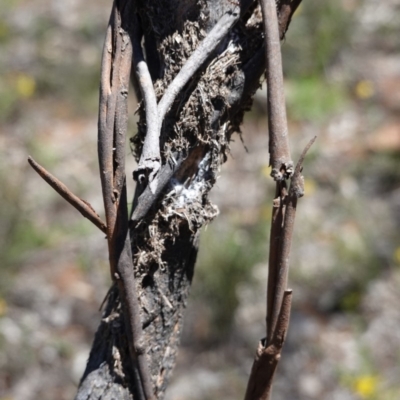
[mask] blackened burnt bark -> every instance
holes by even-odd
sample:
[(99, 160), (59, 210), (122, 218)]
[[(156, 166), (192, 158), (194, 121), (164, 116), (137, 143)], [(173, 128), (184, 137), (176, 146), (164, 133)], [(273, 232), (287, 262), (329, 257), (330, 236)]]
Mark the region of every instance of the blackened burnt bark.
[[(248, 0), (126, 0), (133, 15), (124, 17), (136, 22), (143, 35), (144, 52), (153, 83), (158, 103), (186, 61), (220, 19), (228, 14), (237, 13), (237, 21), (208, 58), (197, 70), (175, 99), (165, 116), (160, 130), (161, 167), (154, 180), (144, 181), (137, 185), (134, 201), (134, 209), (129, 227), (136, 289), (140, 307), (143, 332), (143, 346), (149, 366), (154, 394), (157, 399), (163, 398), (175, 360), (185, 308), (194, 271), (200, 229), (217, 215), (218, 209), (208, 201), (208, 194), (215, 182), (218, 170), (227, 157), (231, 135), (238, 131), (245, 111), (250, 108), (252, 96), (258, 87), (265, 68), (261, 12), (257, 2)], [(88, 363), (76, 396), (77, 400), (114, 399), (144, 399), (143, 392), (138, 386), (132, 366), (125, 326), (124, 306), (118, 286), (114, 285), (109, 292), (101, 322), (95, 337)], [(140, 159), (147, 131), (145, 106), (142, 101), (139, 108), (139, 119), (137, 133), (132, 139), (137, 160)], [(280, 16), (280, 35), (283, 36), (295, 8), (290, 1), (280, 1), (277, 8), (285, 11)]]
[[(182, 231), (176, 241), (167, 243), (165, 249), (166, 254), (165, 261), (170, 267), (162, 273), (144, 274), (142, 280), (137, 279), (141, 305), (143, 309), (142, 320), (151, 372), (157, 379), (153, 381), (158, 398), (161, 398), (167, 384), (168, 377), (173, 367), (181, 328), (184, 308), (193, 275), (193, 271), (197, 253), (197, 238), (186, 232)], [(96, 334), (85, 373), (82, 379), (76, 399), (80, 400), (87, 399), (134, 399), (136, 391), (129, 358), (129, 351), (125, 333), (125, 329), (118, 289), (115, 285), (110, 291), (101, 323)]]

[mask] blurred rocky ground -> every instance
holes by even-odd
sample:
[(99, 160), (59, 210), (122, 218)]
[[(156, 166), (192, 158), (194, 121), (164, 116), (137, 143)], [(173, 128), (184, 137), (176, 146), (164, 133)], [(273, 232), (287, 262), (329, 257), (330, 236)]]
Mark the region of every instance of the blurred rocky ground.
[[(291, 262), (290, 283), (295, 295), (289, 334), (275, 384), (273, 399), (392, 400), (400, 399), (400, 289), (400, 117), (400, 0), (350, 0), (314, 2), (304, 0), (283, 43), (287, 98), (293, 154), (297, 157), (312, 136), (319, 137), (309, 154), (304, 168), (306, 195), (299, 203)], [(73, 399), (100, 316), (99, 308), (109, 285), (105, 237), (80, 216), (31, 171), (25, 159), (30, 154), (101, 213), (102, 205), (97, 163), (96, 134), (99, 69), (102, 44), (111, 5), (109, 1), (2, 0), (0, 14), (0, 400)], [(269, 177), (264, 89), (260, 91), (242, 129), (244, 146), (237, 135), (230, 154), (211, 197), (222, 213), (204, 232), (177, 368), (169, 389), (168, 400), (242, 399), (258, 339), (264, 336), (268, 239), (273, 187)], [(133, 158), (129, 156), (130, 170), (134, 168)], [(134, 134), (134, 115), (130, 127)]]

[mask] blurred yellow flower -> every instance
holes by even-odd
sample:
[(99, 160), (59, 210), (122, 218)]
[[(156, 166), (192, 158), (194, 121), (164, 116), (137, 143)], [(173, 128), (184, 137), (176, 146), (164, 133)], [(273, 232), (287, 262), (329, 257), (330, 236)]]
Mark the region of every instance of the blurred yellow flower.
[(316, 190), (317, 185), (316, 184), (314, 180), (305, 178), (304, 181), (304, 189), (305, 195), (312, 195)]
[(375, 92), (374, 86), (371, 80), (362, 80), (357, 83), (357, 84), (355, 88), (355, 93), (358, 98), (363, 99), (367, 99), (373, 96)]
[(263, 166), (261, 171), (263, 176), (269, 178), (271, 173), (271, 166), (267, 165), (265, 165)]
[(400, 264), (400, 246), (396, 248), (393, 255), (394, 260), (399, 266)]
[(293, 17), (297, 17), (298, 15), (302, 14), (303, 10), (303, 7), (301, 3), (296, 10), (293, 16)]
[(4, 316), (6, 314), (7, 310), (7, 305), (6, 301), (2, 298), (0, 296), (0, 317)]
[(36, 87), (36, 83), (33, 77), (23, 74), (21, 74), (17, 76), (16, 83), (16, 88), (19, 95), (21, 97), (26, 99), (32, 97), (35, 92)]
[(262, 205), (260, 215), (262, 220), (265, 221), (269, 222), (271, 219), (271, 215), (272, 211), (271, 206), (267, 205), (263, 206)]
[(357, 394), (362, 398), (363, 398), (367, 399), (376, 394), (379, 379), (377, 376), (371, 375), (363, 375), (356, 378), (354, 384), (354, 389)]
[(0, 21), (0, 40), (5, 39), (9, 33), (9, 29), (7, 25), (6, 25), (4, 21)]

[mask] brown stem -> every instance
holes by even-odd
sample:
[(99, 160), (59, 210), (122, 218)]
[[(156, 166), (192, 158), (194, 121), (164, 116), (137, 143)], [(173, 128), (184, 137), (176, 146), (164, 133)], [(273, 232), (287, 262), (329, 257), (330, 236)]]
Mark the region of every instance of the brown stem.
[(293, 172), (293, 163), (291, 159), (289, 145), (284, 91), (280, 39), (277, 11), (275, 0), (261, 0), (261, 6), (263, 15), (265, 39), (267, 78), (267, 101), (268, 113), (270, 163), (272, 167), (271, 176), (277, 181), (289, 178)]
[(279, 24), (280, 38), (283, 39), (287, 31), (291, 21), (293, 15), (297, 9), (300, 4), (302, 0), (280, 0), (278, 6), (279, 10)]
[[(268, 117), (270, 138), (269, 147), (272, 170), (271, 175), (276, 182), (276, 196), (273, 203), (270, 244), (269, 268), (267, 302), (267, 336), (264, 343), (260, 343), (250, 376), (245, 400), (269, 400), (271, 396), (272, 384), (281, 353), (289, 323), (292, 293), (287, 287), (290, 254), (297, 203), (298, 198), (302, 196), (304, 192), (301, 170), (305, 155), (315, 139), (308, 144), (303, 152), (295, 169), (291, 160), (289, 145), (283, 81), (281, 52), (279, 38), (283, 37), (294, 11), (301, 2), (297, 1), (288, 4), (285, 0), (283, 9), (279, 17), (279, 26), (275, 0), (261, 0), (264, 25), (267, 75)], [(285, 180), (291, 177), (291, 184), (288, 192)]]
[(88, 219), (103, 232), (107, 234), (107, 229), (106, 225), (94, 210), (92, 206), (87, 202), (81, 199), (77, 196), (72, 193), (64, 184), (51, 174), (43, 167), (35, 161), (29, 156), (28, 161), (31, 166), (49, 185), (67, 201), (81, 213), (84, 217)]
[(108, 243), (111, 274), (113, 279), (117, 280), (120, 292), (124, 302), (126, 329), (130, 352), (137, 396), (139, 400), (154, 400), (150, 371), (148, 367), (146, 350), (142, 338), (142, 324), (140, 316), (140, 309), (134, 276), (134, 268), (132, 260), (130, 237), (128, 231), (128, 221), (125, 168), (125, 146), (128, 117), (127, 100), (132, 60), (132, 50), (130, 22), (132, 15), (132, 2), (115, 0), (103, 52), (102, 73), (100, 95), (98, 144), (99, 142), (99, 161), (101, 172), (103, 195), (108, 227)]
[(115, 71), (117, 87), (112, 89), (116, 94), (116, 101), (113, 140), (114, 144), (114, 158), (113, 167), (114, 165), (113, 191), (116, 203), (118, 203), (125, 184), (125, 165), (126, 143), (126, 137), (128, 126), (128, 95), (132, 62), (132, 54), (133, 50), (128, 28), (123, 26), (120, 11), (119, 12), (118, 24), (119, 28), (115, 34), (117, 42), (120, 42), (121, 54), (120, 52), (119, 71)]
[(286, 181), (276, 182), (276, 195), (273, 201), (272, 218), (271, 223), (269, 248), (268, 275), (267, 298), (267, 315), (266, 321), (267, 333), (266, 335), (268, 344), (272, 337), (277, 320), (279, 311), (279, 308), (275, 307), (276, 287), (276, 283), (279, 272), (278, 267), (278, 261), (281, 250), (281, 240), (283, 233), (283, 224), (285, 213), (286, 204), (285, 203), (285, 198), (287, 194), (286, 185)]
[(303, 183), (303, 178), (301, 174), (302, 166), (306, 153), (314, 142), (315, 136), (308, 144), (301, 155), (295, 169), (288, 193), (283, 182), (276, 182), (278, 197), (274, 199), (273, 218), (271, 229), (268, 287), (267, 318), (267, 337), (264, 343), (260, 343), (249, 380), (245, 400), (266, 400), (270, 399), (274, 375), (280, 356), (289, 323), (291, 300), (291, 290), (287, 289), (287, 282), (289, 267), (290, 250), (291, 246), (297, 202), (298, 198), (303, 196), (304, 192)]
[[(112, 68), (115, 55), (115, 50), (113, 44), (113, 31), (115, 28), (115, 10), (116, 6), (114, 2), (109, 24), (107, 30), (103, 51), (102, 61), (98, 124), (98, 152), (100, 173), (108, 232), (107, 233), (108, 239), (113, 236), (116, 218), (116, 209), (114, 203), (115, 200), (113, 190), (113, 133), (115, 112), (116, 100), (115, 89), (113, 92), (111, 83), (115, 83), (115, 76), (112, 80), (112, 73), (116, 70)], [(115, 268), (111, 265), (111, 275), (113, 276)], [(109, 246), (110, 256), (111, 260), (111, 250)]]
[(269, 400), (271, 395), (272, 388), (272, 384), (277, 366), (281, 356), (281, 352), (284, 344), (289, 324), (292, 295), (292, 290), (286, 290), (284, 294), (279, 316), (278, 323), (276, 330), (270, 344), (266, 344), (265, 340), (260, 342), (257, 350), (255, 359), (252, 368), (245, 396), (245, 400)]
[(117, 282), (125, 304), (125, 317), (128, 328), (127, 331), (134, 376), (136, 380), (136, 388), (139, 396), (139, 400), (155, 400), (150, 373), (148, 365), (146, 345), (143, 340), (143, 334), (142, 323), (140, 313), (140, 308), (134, 274), (134, 267), (132, 261), (131, 244), (128, 226), (128, 219), (126, 197), (126, 188), (124, 185), (121, 197), (121, 201), (118, 211), (117, 228), (116, 233), (117, 237), (115, 242), (117, 258), (116, 276)]

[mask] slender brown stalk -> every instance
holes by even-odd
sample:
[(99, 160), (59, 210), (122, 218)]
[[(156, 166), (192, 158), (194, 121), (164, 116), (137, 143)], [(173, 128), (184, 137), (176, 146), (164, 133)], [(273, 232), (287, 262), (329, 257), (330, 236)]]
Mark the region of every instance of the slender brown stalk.
[(270, 344), (266, 345), (265, 341), (260, 341), (258, 347), (252, 368), (245, 396), (245, 400), (269, 400), (270, 398), (272, 388), (272, 384), (277, 366), (281, 356), (281, 352), (284, 344), (289, 324), (292, 295), (292, 290), (286, 290), (284, 294), (279, 316), (278, 323), (276, 330)]
[(28, 161), (32, 168), (58, 193), (75, 208), (86, 218), (88, 219), (103, 232), (107, 234), (107, 229), (106, 225), (94, 210), (92, 206), (87, 202), (81, 199), (70, 191), (66, 185), (65, 185), (54, 176), (48, 172), (48, 171), (29, 156)]
[(286, 181), (276, 182), (276, 196), (273, 201), (272, 218), (270, 232), (269, 255), (268, 267), (269, 271), (268, 275), (267, 298), (267, 304), (266, 323), (267, 331), (266, 335), (268, 344), (272, 337), (277, 320), (279, 309), (278, 307), (274, 307), (276, 295), (276, 281), (279, 273), (278, 266), (278, 261), (281, 250), (281, 241), (286, 204), (285, 203), (285, 198), (287, 194)]
[[(275, 236), (277, 250), (277, 254), (271, 266), (276, 272), (269, 277), (268, 288), (273, 287), (271, 298), (268, 295), (268, 300), (272, 302), (268, 306), (268, 316), (267, 320), (270, 325), (267, 329), (267, 337), (269, 342), (274, 332), (279, 318), (280, 307), (284, 293), (287, 289), (287, 281), (288, 277), (290, 253), (293, 234), (294, 224), (298, 198), (302, 197), (304, 193), (303, 182), (303, 178), (301, 175), (301, 170), (304, 159), (307, 152), (316, 139), (315, 136), (308, 144), (301, 155), (291, 179), (289, 191), (287, 195), (281, 196), (281, 200), (285, 209), (282, 227), (278, 234), (280, 236)], [(277, 233), (271, 227), (271, 238)]]
[(266, 58), (267, 80), (267, 97), (269, 137), (270, 164), (272, 168), (271, 176), (277, 181), (289, 178), (293, 172), (293, 163), (291, 159), (288, 136), (287, 122), (284, 91), (283, 81), (282, 62), (280, 43), (280, 37), (277, 10), (275, 0), (262, 0), (261, 3), (264, 25)]
[(297, 202), (298, 198), (302, 197), (304, 193), (303, 178), (301, 174), (302, 166), (306, 154), (316, 138), (315, 136), (307, 145), (300, 157), (291, 180), (289, 191), (282, 190), (281, 182), (276, 182), (279, 195), (274, 201), (273, 214), (273, 221), (271, 227), (270, 251), (268, 285), (267, 322), (267, 337), (264, 341), (260, 342), (252, 369), (246, 393), (245, 400), (267, 400), (271, 398), (272, 384), (276, 368), (279, 361), (289, 323), (292, 291), (287, 288), (287, 281), (289, 268), (290, 250), (292, 241)]
[[(291, 160), (288, 138), (288, 133), (284, 93), (281, 52), (279, 38), (284, 35), (293, 13), (301, 1), (293, 1), (290, 5), (285, 1), (286, 6), (279, 18), (279, 26), (275, 0), (261, 0), (264, 24), (267, 76), (268, 110), (270, 163), (272, 167), (271, 175), (276, 182), (276, 195), (273, 202), (270, 245), (266, 323), (267, 321), (266, 339), (260, 342), (252, 369), (246, 393), (245, 400), (269, 400), (271, 396), (273, 379), (281, 354), (289, 324), (292, 292), (287, 288), (290, 254), (297, 203), (298, 198), (304, 194), (303, 179), (301, 172), (305, 155), (316, 138), (312, 139), (303, 152), (295, 169)], [(290, 187), (287, 191), (286, 179), (291, 178)]]
[(128, 227), (128, 219), (126, 197), (126, 186), (124, 186), (121, 196), (121, 200), (118, 214), (115, 247), (118, 258), (115, 278), (119, 286), (122, 295), (124, 299), (126, 323), (128, 328), (127, 331), (133, 369), (134, 377), (136, 381), (136, 388), (139, 399), (151, 400), (155, 400), (147, 357), (147, 347), (143, 340), (143, 334), (142, 323), (140, 315), (140, 308), (134, 274), (134, 269), (132, 261), (131, 242)]
[(297, 9), (300, 4), (302, 0), (280, 0), (278, 6), (280, 10), (279, 15), (279, 26), (280, 38), (283, 39), (288, 29), (293, 15)]
[(125, 181), (125, 165), (126, 143), (126, 137), (128, 126), (128, 94), (130, 82), (130, 76), (132, 61), (132, 52), (133, 54), (132, 44), (129, 33), (126, 28), (122, 26), (121, 16), (119, 11), (118, 23), (120, 26), (116, 40), (121, 43), (121, 58), (119, 66), (119, 71), (116, 71), (117, 78), (116, 101), (114, 127), (113, 139), (114, 145), (114, 170), (113, 185), (114, 195), (117, 203), (121, 195)]
[(113, 179), (113, 134), (116, 98), (111, 89), (113, 56), (115, 51), (113, 48), (113, 32), (115, 9), (115, 1), (114, 3), (107, 31), (103, 50), (102, 63), (102, 68), (100, 88), (98, 127), (98, 153), (100, 173), (107, 224), (108, 230), (107, 234), (110, 239), (113, 234), (116, 218), (116, 210), (114, 206)]
[(124, 305), (126, 321), (126, 330), (129, 346), (135, 383), (136, 395), (139, 400), (153, 400), (154, 397), (150, 373), (147, 360), (146, 347), (142, 339), (142, 322), (140, 316), (140, 307), (135, 283), (128, 224), (125, 167), (125, 147), (128, 117), (127, 100), (132, 60), (132, 49), (130, 25), (129, 19), (132, 15), (131, 2), (115, 0), (114, 4), (103, 52), (102, 72), (100, 94), (98, 143), (99, 147), (99, 158), (104, 202), (108, 224), (108, 240), (111, 275), (117, 282)]

